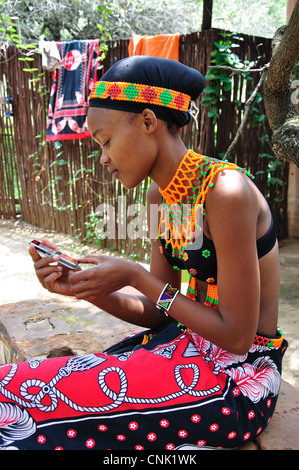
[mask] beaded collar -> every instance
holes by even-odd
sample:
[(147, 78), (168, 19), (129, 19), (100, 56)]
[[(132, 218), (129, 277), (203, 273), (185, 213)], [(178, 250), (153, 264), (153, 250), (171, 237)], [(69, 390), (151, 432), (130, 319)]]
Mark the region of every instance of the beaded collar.
[[(170, 244), (172, 248), (172, 256), (177, 256), (184, 259), (187, 254), (184, 250), (185, 246), (192, 243), (196, 227), (199, 232), (203, 229), (199, 225), (198, 211), (202, 210), (205, 216), (205, 211), (204, 206), (207, 194), (214, 184), (214, 180), (217, 174), (226, 169), (231, 169), (240, 171), (253, 179), (254, 178), (247, 170), (227, 161), (223, 161), (196, 154), (193, 150), (188, 150), (181, 161), (174, 176), (165, 189), (159, 189), (162, 196), (161, 215), (159, 223), (158, 236), (156, 240), (160, 238), (164, 239), (166, 248)], [(217, 286), (213, 284), (214, 280), (208, 281), (208, 290), (205, 305), (213, 306), (214, 308), (218, 308), (219, 303), (218, 299)], [(195, 300), (197, 299), (196, 279), (189, 271), (190, 275), (187, 296)], [(187, 216), (190, 223), (188, 228), (182, 221), (183, 215)], [(185, 207), (189, 208), (189, 212), (184, 212)]]
[[(198, 223), (198, 215), (197, 211), (202, 210), (205, 216), (204, 204), (209, 190), (213, 187), (215, 178), (218, 173), (226, 169), (232, 169), (241, 171), (252, 177), (248, 171), (237, 166), (236, 164), (211, 158), (197, 154), (192, 150), (188, 150), (181, 161), (174, 176), (165, 189), (160, 189), (164, 204), (166, 203), (166, 207), (162, 204), (161, 216), (159, 225), (158, 238), (165, 238), (166, 246), (171, 243), (174, 254), (177, 247), (181, 258), (184, 254), (184, 246), (192, 241), (194, 231)], [(189, 229), (182, 221), (184, 205), (186, 210), (190, 206), (189, 213), (191, 223)], [(171, 206), (172, 216), (170, 213), (169, 206)]]

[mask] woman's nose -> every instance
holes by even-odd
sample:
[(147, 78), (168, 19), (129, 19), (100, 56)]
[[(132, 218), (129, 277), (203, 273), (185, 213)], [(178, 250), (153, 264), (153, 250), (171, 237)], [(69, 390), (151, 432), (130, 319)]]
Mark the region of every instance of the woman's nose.
[(105, 153), (103, 150), (100, 157), (100, 162), (103, 166), (104, 165), (108, 164), (109, 160), (109, 158)]

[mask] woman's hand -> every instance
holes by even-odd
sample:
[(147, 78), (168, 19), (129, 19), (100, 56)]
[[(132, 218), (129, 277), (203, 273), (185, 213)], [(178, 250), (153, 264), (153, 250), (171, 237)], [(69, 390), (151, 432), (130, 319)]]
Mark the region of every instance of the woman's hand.
[[(72, 270), (59, 264), (60, 255), (55, 255), (44, 258), (40, 256), (34, 246), (30, 244), (29, 248), (29, 252), (32, 258), (37, 276), (42, 286), (50, 292), (68, 296), (72, 296), (71, 287), (69, 276)], [(42, 239), (42, 243), (57, 251), (59, 250), (56, 246), (46, 239)], [(81, 271), (81, 267), (75, 270), (77, 271)]]
[(119, 258), (107, 256), (94, 256), (86, 256), (78, 259), (79, 262), (85, 264), (93, 264), (94, 266), (85, 269), (79, 272), (72, 271), (69, 275), (69, 280), (71, 284), (71, 293), (78, 299), (84, 299), (90, 301), (101, 298), (103, 298), (127, 285), (131, 285), (131, 279), (133, 275), (135, 263)]

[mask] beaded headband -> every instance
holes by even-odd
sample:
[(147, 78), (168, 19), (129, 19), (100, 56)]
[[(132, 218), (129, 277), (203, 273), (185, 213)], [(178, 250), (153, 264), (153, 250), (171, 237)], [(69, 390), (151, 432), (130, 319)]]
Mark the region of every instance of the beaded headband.
[(188, 111), (189, 105), (191, 98), (190, 96), (174, 90), (155, 86), (140, 84), (125, 82), (115, 82), (98, 81), (94, 85), (89, 98), (92, 99), (105, 99), (109, 97), (113, 100), (136, 102), (171, 108), (178, 111)]

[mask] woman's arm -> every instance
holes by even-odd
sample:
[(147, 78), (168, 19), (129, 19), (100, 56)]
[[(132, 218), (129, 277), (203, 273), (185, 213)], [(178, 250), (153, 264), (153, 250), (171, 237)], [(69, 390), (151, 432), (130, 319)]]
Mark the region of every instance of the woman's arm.
[[(72, 292), (78, 299), (82, 298), (92, 303), (107, 312), (125, 321), (141, 326), (152, 328), (158, 327), (164, 323), (169, 322), (168, 318), (159, 316), (155, 303), (138, 289), (136, 294), (125, 294), (120, 289), (127, 285), (134, 285), (139, 274), (139, 264), (130, 261), (109, 257), (89, 257), (78, 259), (82, 262), (94, 263), (96, 266), (83, 271), (81, 275), (70, 275), (72, 286)], [(179, 289), (181, 282), (181, 273), (174, 270), (164, 259), (159, 249), (160, 243), (151, 238), (151, 249), (150, 278), (159, 280), (163, 286), (168, 283)], [(152, 183), (148, 191), (147, 200), (147, 211), (148, 229), (150, 235), (151, 233), (151, 214), (153, 214), (161, 202), (161, 196), (158, 188), (156, 184)], [(146, 269), (140, 266), (142, 272), (148, 272)], [(151, 205), (155, 205), (154, 210), (151, 212)], [(154, 218), (153, 223), (157, 222), (158, 218)], [(107, 273), (103, 279), (103, 272)], [(110, 278), (107, 278), (109, 272)]]
[[(218, 271), (217, 280), (219, 299), (219, 311), (193, 301), (180, 294), (176, 298), (171, 307), (169, 313), (172, 318), (182, 323), (187, 327), (226, 350), (239, 354), (247, 352), (252, 344), (257, 328), (259, 314), (260, 292), (260, 279), (258, 262), (256, 250), (256, 225), (258, 210), (258, 205), (255, 194), (249, 186), (244, 182), (243, 175), (233, 172), (229, 172), (234, 174), (222, 180), (218, 179), (217, 186), (209, 195), (206, 206), (208, 215), (209, 227), (216, 250)], [(155, 303), (165, 284), (139, 267), (139, 275), (134, 278), (134, 287), (138, 289)]]
[[(70, 296), (74, 296), (78, 299), (83, 299), (92, 303), (107, 312), (125, 321), (141, 326), (152, 328), (158, 327), (169, 320), (158, 316), (155, 304), (141, 293), (127, 294), (120, 290), (125, 286), (134, 284), (134, 279), (138, 272), (136, 271), (137, 263), (118, 258), (106, 256), (88, 256), (78, 259), (83, 263), (90, 263), (96, 266), (73, 271), (58, 264), (59, 259), (58, 255), (42, 259), (33, 246), (30, 246), (29, 251), (33, 261), (37, 276), (42, 286), (50, 292)], [(150, 270), (164, 283), (171, 283), (175, 286), (180, 287), (180, 273), (172, 269), (164, 260), (159, 250), (159, 244), (151, 240), (152, 248), (151, 263)], [(157, 187), (148, 191), (148, 208), (151, 203), (158, 203), (161, 197)], [(42, 242), (53, 249), (59, 250), (54, 244), (44, 238)], [(150, 222), (150, 209), (148, 209), (148, 222)]]
[[(253, 191), (244, 182), (242, 174), (230, 171), (234, 175), (223, 179), (218, 178), (217, 184), (208, 195), (206, 202), (209, 226), (216, 250), (218, 271), (217, 282), (219, 297), (219, 311), (193, 301), (179, 293), (169, 310), (170, 317), (226, 350), (243, 355), (251, 346), (258, 325), (260, 294), (260, 278), (256, 247), (256, 228), (258, 205)], [(81, 271), (69, 273), (68, 280), (71, 292), (79, 299), (85, 299), (123, 320), (147, 327), (156, 327), (169, 320), (159, 316), (155, 305), (166, 283), (178, 288), (180, 284), (179, 272), (174, 270), (164, 260), (159, 250), (158, 242), (152, 241), (152, 252), (151, 273), (142, 266), (127, 260), (110, 257), (84, 257), (81, 261), (93, 262), (96, 266)], [(126, 295), (116, 291), (129, 284), (141, 293), (137, 296)], [(59, 277), (59, 272), (53, 274)]]
[[(255, 194), (243, 178), (247, 178), (236, 172), (229, 171), (226, 177), (218, 176), (217, 184), (208, 195), (206, 205), (209, 228), (216, 249), (218, 274), (217, 281), (219, 300), (219, 310), (203, 305), (188, 298), (181, 294), (178, 294), (170, 309), (169, 314), (172, 319), (180, 322), (188, 328), (221, 347), (233, 353), (242, 354), (246, 353), (252, 344), (257, 328), (259, 314), (260, 292), (260, 281), (259, 268), (256, 250), (256, 229), (258, 210), (258, 203)], [(123, 260), (121, 262), (130, 263), (120, 268), (115, 258), (107, 257), (99, 261), (95, 272), (88, 270), (72, 274), (76, 281), (72, 287), (77, 298), (91, 299), (92, 290), (86, 292), (83, 278), (90, 272), (94, 284), (94, 292), (100, 292), (99, 299), (117, 299), (122, 310), (117, 312), (101, 302), (95, 304), (125, 320), (140, 324), (157, 324), (161, 321), (155, 305), (166, 282), (178, 288), (178, 279), (176, 273), (164, 260), (160, 252), (157, 242), (153, 242), (152, 264), (150, 273), (140, 265)], [(144, 295), (137, 302), (131, 299), (125, 308), (124, 297), (117, 293), (110, 295), (114, 289), (123, 287), (125, 281)], [(121, 278), (119, 285), (115, 284), (118, 274)], [(147, 321), (140, 323), (138, 319)]]

